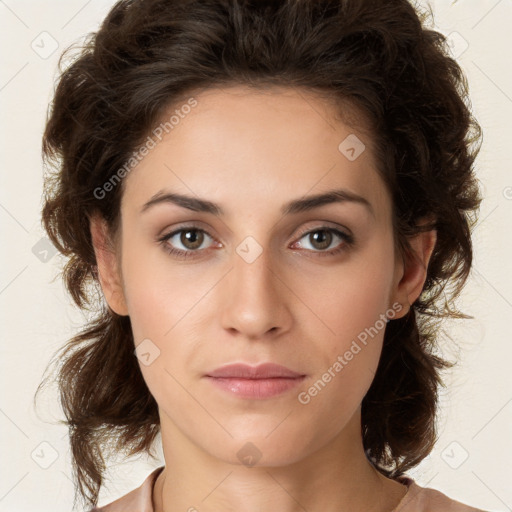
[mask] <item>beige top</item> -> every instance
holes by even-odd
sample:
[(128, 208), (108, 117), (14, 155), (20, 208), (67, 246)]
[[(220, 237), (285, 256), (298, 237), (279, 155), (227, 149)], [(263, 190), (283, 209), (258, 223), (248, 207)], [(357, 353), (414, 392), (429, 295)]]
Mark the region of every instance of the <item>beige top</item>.
[[(409, 488), (407, 493), (392, 512), (486, 512), (482, 510), (474, 508), (449, 498), (439, 491), (433, 489), (421, 487), (408, 477), (400, 477), (398, 480)], [(154, 512), (152, 500), (153, 487), (157, 477), (163, 469), (163, 466), (153, 471), (140, 486), (122, 497), (109, 504), (99, 508), (94, 508), (89, 512)]]

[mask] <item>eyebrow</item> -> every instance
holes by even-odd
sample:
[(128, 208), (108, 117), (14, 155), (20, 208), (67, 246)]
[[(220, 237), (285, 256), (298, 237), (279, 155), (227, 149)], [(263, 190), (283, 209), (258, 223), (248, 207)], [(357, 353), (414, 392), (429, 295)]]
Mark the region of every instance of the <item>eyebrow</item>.
[[(375, 213), (371, 204), (367, 199), (348, 190), (344, 189), (336, 189), (324, 193), (307, 196), (286, 203), (281, 209), (281, 214), (286, 215), (295, 214), (311, 210), (324, 205), (334, 203), (352, 203), (359, 204), (365, 207), (375, 219)], [(184, 208), (197, 212), (203, 212), (212, 214), (216, 216), (223, 216), (224, 212), (221, 206), (213, 202), (199, 198), (161, 190), (151, 197), (142, 207), (141, 214), (158, 204), (171, 203)]]

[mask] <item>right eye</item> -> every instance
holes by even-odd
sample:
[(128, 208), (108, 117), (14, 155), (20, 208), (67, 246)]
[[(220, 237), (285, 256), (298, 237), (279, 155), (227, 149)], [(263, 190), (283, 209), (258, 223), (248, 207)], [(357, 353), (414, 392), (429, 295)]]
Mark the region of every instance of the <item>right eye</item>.
[[(196, 253), (200, 253), (207, 249), (200, 249), (204, 242), (206, 237), (213, 239), (214, 238), (204, 230), (196, 226), (184, 226), (160, 237), (158, 241), (168, 253), (179, 258), (183, 258), (196, 257)], [(175, 248), (176, 244), (181, 244), (183, 248)]]

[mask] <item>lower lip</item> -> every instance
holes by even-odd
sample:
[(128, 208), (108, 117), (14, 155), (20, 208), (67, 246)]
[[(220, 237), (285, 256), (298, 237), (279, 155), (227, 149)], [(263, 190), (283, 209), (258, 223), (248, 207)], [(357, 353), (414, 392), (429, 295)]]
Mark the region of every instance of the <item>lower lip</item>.
[(208, 380), (218, 387), (240, 398), (255, 399), (264, 399), (274, 397), (286, 392), (296, 387), (304, 380), (305, 376), (294, 378), (279, 378), (257, 379), (229, 378), (219, 378), (207, 376)]

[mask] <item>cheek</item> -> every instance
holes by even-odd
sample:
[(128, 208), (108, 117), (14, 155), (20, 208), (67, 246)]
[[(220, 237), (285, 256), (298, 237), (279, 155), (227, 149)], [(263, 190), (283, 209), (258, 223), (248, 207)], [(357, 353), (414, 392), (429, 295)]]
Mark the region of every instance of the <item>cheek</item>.
[(374, 330), (378, 330), (382, 338), (385, 326), (385, 317), (391, 307), (389, 299), (393, 281), (393, 254), (388, 239), (382, 239), (369, 244), (363, 251), (356, 252), (334, 271), (310, 275), (303, 273), (297, 284), (298, 295), (303, 296), (314, 314), (309, 316), (319, 329), (318, 334), (332, 341), (322, 344), (335, 354), (348, 349), (353, 339), (378, 338)]
[[(218, 279), (218, 276), (206, 275), (199, 276), (193, 266), (172, 266), (158, 250), (141, 250), (136, 243), (126, 243), (126, 248), (123, 253), (123, 276), (126, 300), (130, 317), (131, 326), (143, 376), (151, 392), (159, 404), (168, 401), (172, 403), (181, 403), (183, 391), (178, 383), (184, 380), (182, 373), (190, 369), (197, 355), (196, 344), (198, 325), (202, 325), (201, 302)], [(142, 353), (150, 356), (141, 357)]]
[[(167, 337), (171, 336), (174, 330), (208, 291), (214, 281), (206, 276), (198, 276), (191, 266), (182, 266), (172, 265), (166, 258), (164, 250), (160, 248), (148, 248), (140, 244), (127, 242), (122, 265), (123, 265), (124, 291), (136, 343), (143, 338), (153, 338), (164, 343)], [(145, 249), (137, 249), (137, 245)]]
[(303, 408), (303, 420), (316, 423), (316, 418), (324, 418), (328, 435), (334, 435), (340, 431), (355, 414), (372, 383), (379, 363), (386, 326), (385, 313), (385, 301), (371, 293), (364, 293), (364, 289), (359, 293), (350, 294), (329, 306), (329, 310), (323, 310), (335, 334), (317, 342), (318, 370), (305, 384), (297, 398)]
[(386, 316), (394, 313), (389, 302), (393, 276), (393, 255), (389, 240), (381, 240), (355, 256), (333, 276), (324, 276), (323, 280), (305, 284), (302, 293), (307, 293), (309, 303), (314, 305), (317, 318), (312, 317), (311, 324), (316, 326), (316, 334), (311, 338), (316, 340), (317, 354), (321, 354), (321, 363), (318, 367), (318, 372), (314, 377), (314, 387), (309, 390), (303, 400), (316, 401), (315, 407), (336, 403), (353, 411), (358, 406), (372, 382), (379, 362), (386, 325)]

